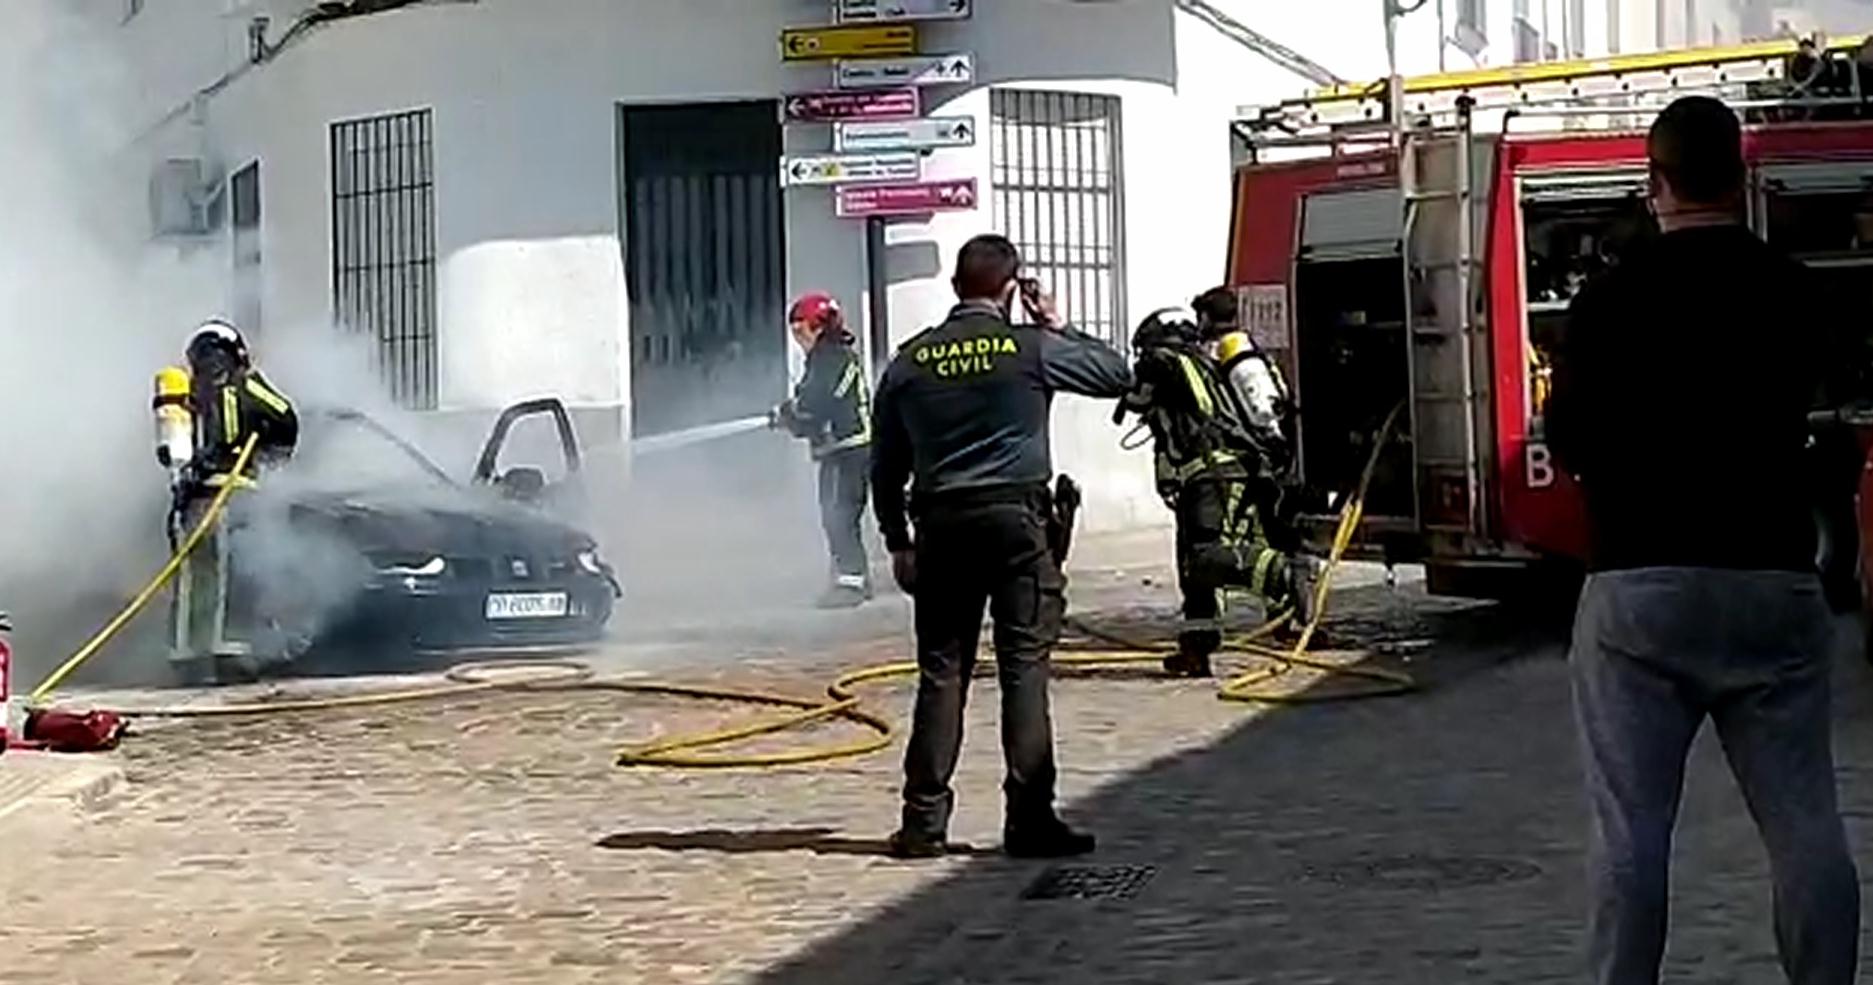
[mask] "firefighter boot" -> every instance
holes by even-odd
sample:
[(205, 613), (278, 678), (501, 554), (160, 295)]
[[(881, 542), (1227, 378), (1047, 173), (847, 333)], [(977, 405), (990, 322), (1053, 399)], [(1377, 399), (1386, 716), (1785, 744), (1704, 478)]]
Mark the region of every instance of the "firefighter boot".
[(1174, 675), (1195, 678), (1207, 678), (1213, 675), (1211, 656), (1221, 647), (1221, 631), (1214, 629), (1186, 630), (1179, 633), (1177, 652), (1164, 658), (1163, 665), (1166, 672)]

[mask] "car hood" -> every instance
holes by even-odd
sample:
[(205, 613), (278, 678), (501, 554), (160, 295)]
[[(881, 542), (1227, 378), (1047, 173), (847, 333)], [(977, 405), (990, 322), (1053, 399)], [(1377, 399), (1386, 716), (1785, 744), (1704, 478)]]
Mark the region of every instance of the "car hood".
[(416, 556), (494, 556), (506, 554), (548, 554), (564, 558), (595, 546), (593, 538), (571, 526), (539, 512), (468, 491), (425, 492), (420, 497), (385, 491), (304, 493), (294, 497), (294, 513), (332, 527), (344, 539), (365, 553)]

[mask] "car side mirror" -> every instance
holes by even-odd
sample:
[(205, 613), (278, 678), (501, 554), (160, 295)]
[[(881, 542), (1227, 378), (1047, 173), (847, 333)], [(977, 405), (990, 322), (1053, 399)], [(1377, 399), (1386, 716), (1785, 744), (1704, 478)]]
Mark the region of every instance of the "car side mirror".
[(496, 486), (502, 496), (507, 499), (525, 503), (536, 503), (542, 498), (547, 484), (544, 472), (538, 468), (528, 467), (516, 467), (505, 472), (497, 481)]

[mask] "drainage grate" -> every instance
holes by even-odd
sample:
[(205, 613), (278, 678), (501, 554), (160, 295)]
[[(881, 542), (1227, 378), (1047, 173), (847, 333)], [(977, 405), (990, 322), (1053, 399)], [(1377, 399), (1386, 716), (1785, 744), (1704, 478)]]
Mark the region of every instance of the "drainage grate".
[(1155, 867), (1139, 865), (1115, 866), (1058, 866), (1043, 872), (1021, 895), (1022, 900), (1088, 899), (1130, 899), (1154, 876)]
[(1473, 857), (1443, 857), (1404, 856), (1400, 857), (1355, 860), (1302, 870), (1302, 877), (1307, 880), (1345, 886), (1364, 886), (1387, 889), (1416, 890), (1460, 889), (1527, 880), (1542, 874), (1539, 867), (1524, 861)]

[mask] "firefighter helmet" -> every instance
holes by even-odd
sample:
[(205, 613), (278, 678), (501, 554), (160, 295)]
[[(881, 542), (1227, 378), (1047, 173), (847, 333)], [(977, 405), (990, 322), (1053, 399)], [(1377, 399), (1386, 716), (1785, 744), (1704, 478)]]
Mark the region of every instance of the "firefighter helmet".
[(843, 328), (843, 314), (839, 304), (833, 296), (824, 292), (809, 292), (798, 297), (789, 308), (788, 324), (805, 324), (816, 330), (835, 329)]
[(186, 348), (186, 357), (192, 371), (211, 377), (249, 368), (251, 364), (251, 357), (243, 336), (230, 322), (219, 319), (211, 319), (202, 323), (191, 336)]
[(1158, 310), (1147, 316), (1138, 326), (1132, 338), (1133, 351), (1142, 351), (1155, 348), (1189, 346), (1197, 344), (1201, 341), (1201, 334), (1195, 314), (1186, 308), (1172, 307)]

